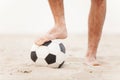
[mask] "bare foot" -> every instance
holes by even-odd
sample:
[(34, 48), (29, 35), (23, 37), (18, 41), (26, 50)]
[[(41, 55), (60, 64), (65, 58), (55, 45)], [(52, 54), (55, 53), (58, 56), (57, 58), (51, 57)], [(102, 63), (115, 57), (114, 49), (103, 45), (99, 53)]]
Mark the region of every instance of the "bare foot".
[(86, 57), (86, 64), (92, 66), (100, 66), (100, 64), (96, 59), (96, 57)]
[(53, 27), (50, 31), (43, 36), (39, 38), (35, 41), (35, 44), (40, 46), (41, 45), (45, 42), (50, 41), (48, 40), (61, 39), (65, 39), (67, 36), (67, 31), (65, 25), (61, 26), (60, 27), (58, 26)]

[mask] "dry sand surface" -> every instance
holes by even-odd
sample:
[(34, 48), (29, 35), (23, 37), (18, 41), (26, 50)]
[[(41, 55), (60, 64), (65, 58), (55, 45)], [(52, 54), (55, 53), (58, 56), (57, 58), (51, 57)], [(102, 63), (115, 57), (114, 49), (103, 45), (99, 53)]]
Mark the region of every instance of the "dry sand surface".
[(84, 64), (84, 56), (86, 52), (87, 48), (87, 36), (83, 35), (71, 35), (65, 40), (63, 40), (64, 45), (65, 44), (67, 51), (68, 57), (63, 67), (59, 69), (55, 69), (46, 67), (41, 67), (34, 64), (32, 62), (30, 59), (30, 50), (32, 46), (33, 42), (37, 37), (38, 36), (30, 35), (0, 35), (0, 80), (120, 80), (120, 35), (103, 35), (103, 36), (100, 43), (98, 51), (98, 60), (100, 61), (101, 65), (102, 66), (97, 67), (89, 66)]

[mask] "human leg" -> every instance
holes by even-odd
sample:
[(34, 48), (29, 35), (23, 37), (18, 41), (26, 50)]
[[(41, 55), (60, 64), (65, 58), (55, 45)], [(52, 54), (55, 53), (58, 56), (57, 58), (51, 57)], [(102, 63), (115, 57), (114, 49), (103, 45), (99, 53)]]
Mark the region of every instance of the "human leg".
[(55, 39), (65, 39), (67, 37), (67, 33), (65, 21), (64, 12), (64, 7), (63, 0), (48, 0), (49, 2), (50, 7), (53, 15), (55, 24), (54, 27), (43, 36), (37, 39), (35, 42), (37, 45), (40, 45), (47, 41)]
[(103, 26), (105, 18), (106, 10), (106, 0), (91, 0), (91, 7), (89, 16), (88, 29), (89, 29), (88, 32), (88, 49), (86, 57), (88, 63), (94, 65), (95, 66), (99, 65), (96, 60), (96, 56), (97, 50), (101, 36)]

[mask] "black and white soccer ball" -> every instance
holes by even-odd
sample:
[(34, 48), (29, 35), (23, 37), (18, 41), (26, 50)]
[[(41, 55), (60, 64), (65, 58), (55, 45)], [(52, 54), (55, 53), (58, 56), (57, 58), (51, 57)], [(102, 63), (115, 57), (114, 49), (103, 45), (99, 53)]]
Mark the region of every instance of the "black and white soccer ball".
[(46, 42), (40, 46), (38, 46), (34, 44), (31, 50), (31, 55), (30, 56), (32, 61), (36, 63), (36, 64), (42, 66), (43, 67), (47, 66), (45, 67), (60, 68), (61, 68), (65, 61), (66, 57), (66, 50), (64, 45), (61, 41), (55, 40), (51, 40), (47, 42)]

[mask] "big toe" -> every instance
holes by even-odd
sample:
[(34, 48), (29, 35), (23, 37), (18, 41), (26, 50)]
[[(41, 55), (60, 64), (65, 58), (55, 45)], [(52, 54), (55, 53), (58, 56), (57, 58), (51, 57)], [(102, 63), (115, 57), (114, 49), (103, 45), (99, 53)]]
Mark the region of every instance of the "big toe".
[(35, 42), (36, 45), (40, 45), (39, 46), (48, 41), (51, 40), (56, 39), (51, 35), (47, 35), (49, 34), (45, 35), (37, 39)]
[(42, 37), (40, 38), (35, 41), (35, 44), (39, 46), (43, 44), (46, 40)]

